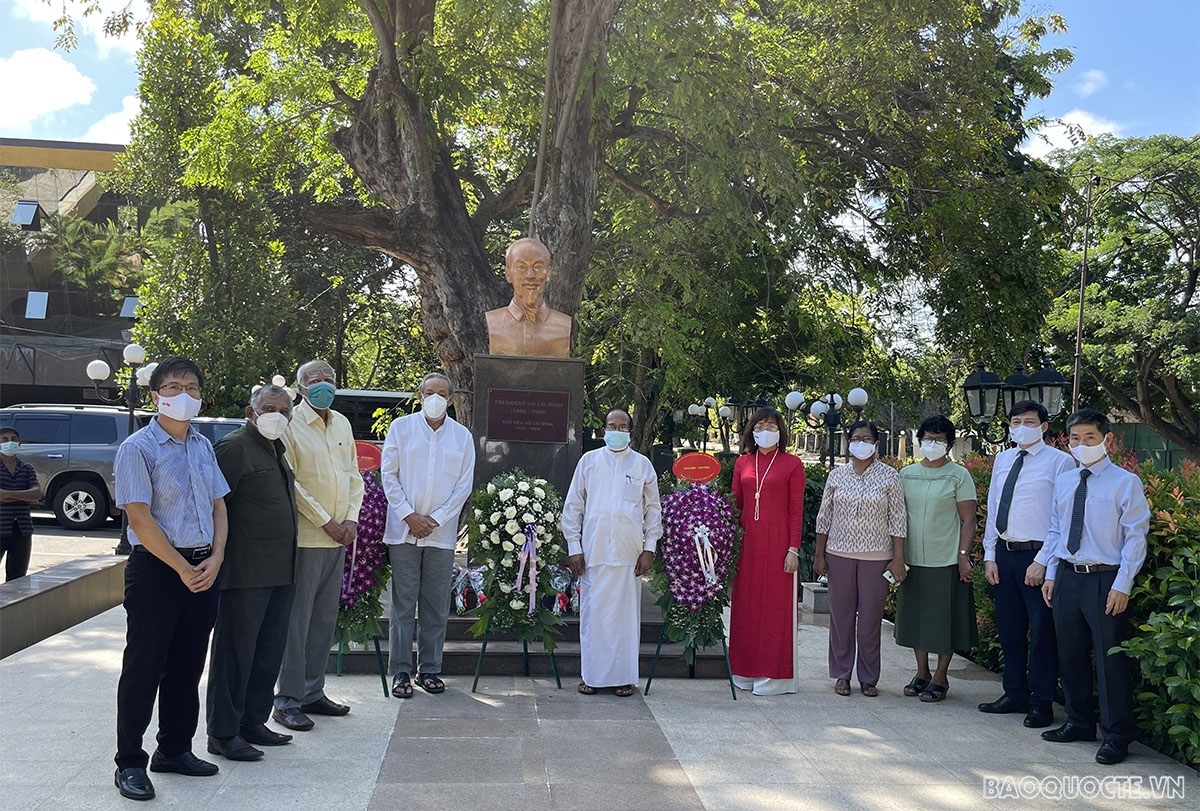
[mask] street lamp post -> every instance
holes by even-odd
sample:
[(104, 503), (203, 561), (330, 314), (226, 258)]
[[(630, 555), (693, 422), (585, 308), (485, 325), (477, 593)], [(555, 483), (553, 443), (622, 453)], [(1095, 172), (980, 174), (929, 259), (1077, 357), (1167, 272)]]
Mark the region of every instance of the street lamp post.
[(1029, 379), (1028, 386), (1029, 398), (1039, 403), (1045, 408), (1051, 420), (1055, 419), (1063, 412), (1064, 402), (1063, 394), (1066, 386), (1066, 379), (1052, 367), (1049, 361), (1045, 361), (1042, 368)]
[[(1077, 411), (1080, 407), (1084, 325), (1084, 308), (1088, 278), (1088, 258), (1090, 243), (1090, 225), (1095, 212), (1095, 206), (1109, 193), (1128, 183), (1135, 183), (1146, 185), (1165, 182), (1176, 177), (1176, 172), (1169, 172), (1144, 180), (1133, 178), (1122, 180), (1108, 178), (1089, 172), (1087, 178), (1083, 223), (1084, 227), (1080, 277), (1074, 363), (1074, 375), (1072, 385), (1072, 412)], [(1093, 189), (1106, 181), (1107, 185), (1097, 193), (1093, 195)]]
[[(828, 465), (831, 470), (835, 465), (835, 436), (837, 428), (842, 424), (843, 399), (840, 394), (830, 391), (820, 397), (808, 406), (808, 424), (814, 427), (825, 427), (828, 432)], [(854, 409), (856, 422), (860, 417), (868, 401), (868, 394), (864, 389), (857, 387), (848, 392), (845, 403)], [(803, 407), (803, 396), (798, 392), (791, 392), (799, 396), (799, 400), (792, 398), (799, 408)]]
[(800, 391), (790, 391), (785, 398), (785, 405), (788, 411), (789, 423), (789, 430), (793, 430), (793, 449), (798, 452), (800, 443), (799, 435), (800, 431), (796, 431), (791, 427), (794, 425), (796, 412), (804, 406), (805, 402), (805, 397)]
[(968, 376), (962, 386), (971, 419), (976, 423), (982, 452), (986, 454), (986, 446), (989, 441), (988, 436), (989, 425), (997, 412), (1002, 385), (999, 377), (985, 368), (985, 363), (981, 361), (977, 363), (977, 370)]
[[(146, 354), (145, 349), (137, 343), (131, 343), (124, 348), (122, 357), (129, 370), (129, 383), (120, 397), (107, 397), (99, 390), (99, 383), (109, 377), (112, 371), (108, 363), (100, 359), (93, 360), (86, 366), (86, 373), (92, 381), (96, 395), (102, 402), (115, 405), (124, 404), (128, 412), (127, 437), (135, 431), (135, 413), (142, 400), (141, 386), (148, 386), (150, 377), (157, 364), (141, 365), (145, 360)], [(128, 520), (126, 512), (121, 510), (121, 536), (114, 553), (120, 555), (128, 555), (132, 550), (128, 537)]]

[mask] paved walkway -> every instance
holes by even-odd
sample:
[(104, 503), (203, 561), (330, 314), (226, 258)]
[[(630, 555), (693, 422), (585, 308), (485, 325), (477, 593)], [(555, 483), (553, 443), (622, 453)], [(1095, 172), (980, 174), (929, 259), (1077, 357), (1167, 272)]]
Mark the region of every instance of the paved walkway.
[[(1095, 744), (1049, 745), (1021, 726), (1021, 716), (986, 717), (975, 710), (976, 703), (1000, 695), (997, 676), (956, 658), (948, 698), (932, 706), (901, 696), (900, 688), (912, 674), (911, 653), (885, 641), (880, 697), (836, 697), (825, 669), (827, 631), (818, 624), (806, 624), (801, 637), (802, 691), (795, 695), (760, 698), (741, 693), (735, 703), (722, 680), (655, 679), (650, 696), (620, 699), (608, 694), (580, 696), (569, 678), (559, 692), (551, 680), (484, 676), (475, 695), (467, 677), (449, 677), (447, 694), (400, 701), (384, 697), (378, 676), (329, 676), (328, 695), (353, 707), (345, 718), (317, 718), (317, 728), (253, 764), (218, 761), (222, 772), (211, 779), (152, 774), (159, 798), (147, 806), (201, 809), (397, 809), (560, 809), (632, 811), (691, 811), (950, 809), (1200, 809), (1200, 784), (1196, 772), (1136, 744), (1125, 764), (1104, 768), (1094, 763)], [(123, 610), (117, 608), (0, 662), (0, 809), (131, 809), (112, 786), (116, 683), (123, 643)], [(1182, 778), (1182, 799), (1003, 799), (985, 794), (986, 778), (1117, 778), (1149, 790), (1152, 779)], [(202, 727), (196, 738), (197, 755), (204, 751)], [(1114, 794), (1120, 785), (1111, 779), (1102, 787)]]

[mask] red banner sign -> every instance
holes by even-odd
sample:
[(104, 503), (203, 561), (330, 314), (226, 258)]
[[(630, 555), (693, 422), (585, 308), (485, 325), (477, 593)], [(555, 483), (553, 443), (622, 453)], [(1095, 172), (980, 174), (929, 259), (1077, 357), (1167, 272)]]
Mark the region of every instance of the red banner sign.
[(720, 473), (720, 461), (710, 453), (692, 452), (679, 457), (672, 466), (672, 471), (677, 478), (698, 483), (707, 483), (717, 478)]
[(381, 465), (381, 448), (374, 443), (363, 440), (356, 440), (355, 445), (357, 457), (359, 472), (374, 471), (380, 470)]

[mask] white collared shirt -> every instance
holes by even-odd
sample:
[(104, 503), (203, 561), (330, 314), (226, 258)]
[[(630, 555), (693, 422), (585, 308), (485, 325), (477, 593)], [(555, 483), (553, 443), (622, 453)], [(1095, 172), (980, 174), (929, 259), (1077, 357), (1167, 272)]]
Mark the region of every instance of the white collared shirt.
[(584, 454), (576, 468), (563, 506), (562, 527), (570, 555), (583, 554), (586, 566), (633, 566), (642, 551), (654, 552), (662, 533), (660, 500), (656, 473), (648, 458), (630, 449), (617, 453), (604, 447)]
[[(1015, 541), (1045, 541), (1049, 530), (1052, 512), (1054, 484), (1059, 475), (1075, 468), (1075, 460), (1071, 455), (1039, 441), (1029, 448), (1015, 485), (1004, 539)], [(1020, 448), (1014, 447), (1001, 452), (995, 457), (988, 494), (988, 508), (983, 541), (985, 561), (995, 561), (997, 544), (1000, 537), (996, 524), (1002, 492), (1009, 473), (1019, 456)]]
[[(412, 543), (422, 547), (454, 549), (460, 513), (472, 490), (475, 462), (474, 438), (466, 428), (449, 417), (434, 431), (422, 412), (395, 419), (390, 427), (382, 450), (381, 479), (389, 504), (383, 541), (389, 544)], [(414, 513), (431, 516), (439, 525), (424, 539), (413, 538), (404, 518)]]

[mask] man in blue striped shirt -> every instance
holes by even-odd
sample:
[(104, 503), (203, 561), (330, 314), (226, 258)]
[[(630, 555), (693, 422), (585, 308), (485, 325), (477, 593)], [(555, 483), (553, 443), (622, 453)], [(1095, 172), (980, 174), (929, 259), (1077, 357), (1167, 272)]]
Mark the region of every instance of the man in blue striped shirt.
[[(132, 551), (126, 568), (124, 606), (127, 613), (127, 638), (117, 696), (117, 744), (115, 784), (123, 797), (147, 801), (156, 794), (145, 770), (148, 762), (151, 771), (203, 776), (217, 774), (217, 765), (197, 758), (191, 750), (199, 713), (199, 683), (216, 614), (217, 591), (212, 588), (223, 560), (227, 531), (227, 515), (223, 496), (229, 492), (209, 441), (189, 424), (201, 408), (202, 372), (193, 362), (182, 358), (168, 358), (157, 365), (150, 379), (151, 397), (158, 410), (157, 418), (125, 440), (118, 451), (114, 466), (117, 504), (127, 512)], [(157, 693), (159, 709), (158, 748), (150, 759), (141, 744), (151, 719)]]

